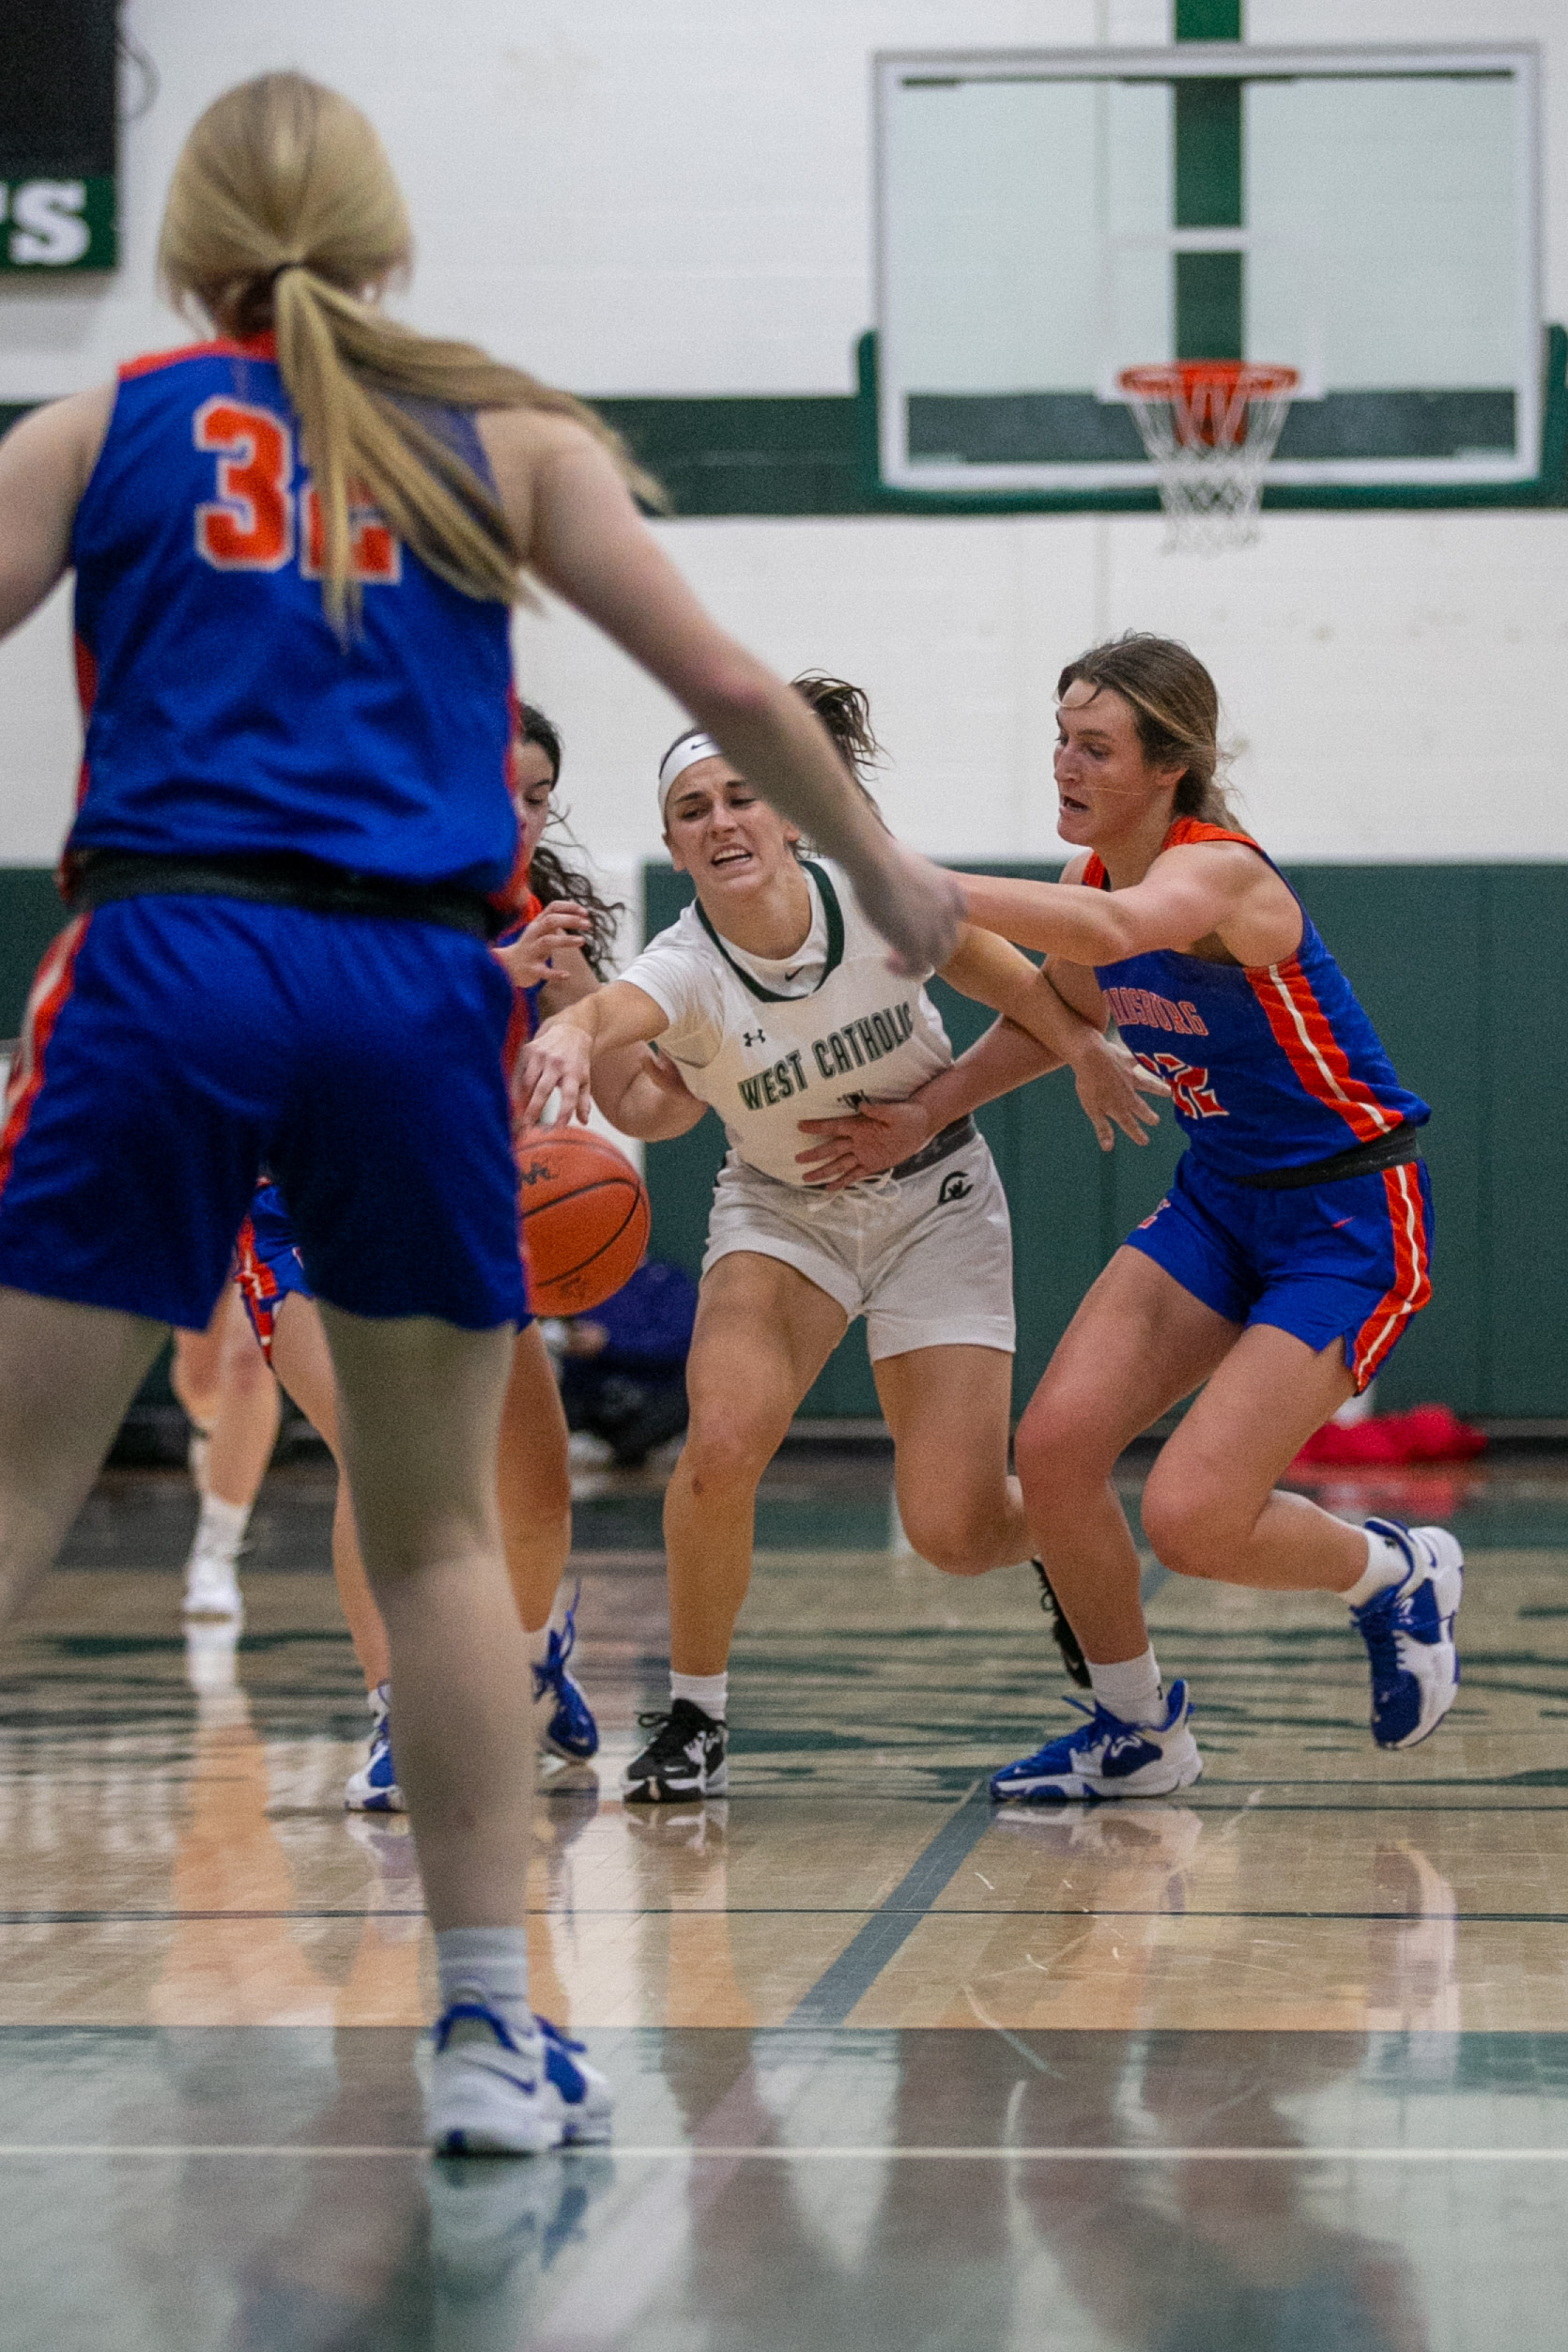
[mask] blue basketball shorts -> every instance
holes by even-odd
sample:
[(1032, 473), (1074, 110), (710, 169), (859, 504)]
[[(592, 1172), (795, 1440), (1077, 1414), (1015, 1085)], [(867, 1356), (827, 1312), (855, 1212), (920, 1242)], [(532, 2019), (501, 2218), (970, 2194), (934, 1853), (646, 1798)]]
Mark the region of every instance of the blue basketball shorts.
[(263, 1179), (254, 1196), (251, 1211), (240, 1228), (236, 1253), (235, 1276), (253, 1330), (269, 1362), (271, 1359), (276, 1314), (284, 1298), (291, 1293), (311, 1300), (314, 1296), (295, 1237), (294, 1229), (275, 1183)]
[[(236, 1251), (235, 1276), (251, 1326), (266, 1358), (270, 1363), (276, 1316), (284, 1298), (291, 1293), (309, 1300), (315, 1297), (298, 1244), (293, 1222), (277, 1184), (265, 1177), (257, 1186), (250, 1213), (240, 1229)], [(532, 1316), (523, 1315), (519, 1321), (526, 1324)]]
[(71, 922), (47, 953), (33, 988), (0, 1135), (0, 1285), (195, 1329), (206, 1328), (229, 1274), (234, 1245), (264, 1168), (284, 1190), (312, 1291), (340, 1309), (375, 1319), (427, 1315), (473, 1330), (519, 1320), (526, 1312), (508, 1104), (500, 1059), (513, 990), (482, 940), (435, 924), (168, 894), (112, 903)]
[(1127, 1239), (1188, 1291), (1230, 1322), (1283, 1328), (1316, 1352), (1340, 1340), (1358, 1392), (1364, 1389), (1431, 1293), (1429, 1268), (1434, 1220), (1428, 1172), (1421, 1161), (1330, 1183), (1281, 1191), (1249, 1187), (1195, 1165), (1191, 1150), (1181, 1158), (1169, 1194)]

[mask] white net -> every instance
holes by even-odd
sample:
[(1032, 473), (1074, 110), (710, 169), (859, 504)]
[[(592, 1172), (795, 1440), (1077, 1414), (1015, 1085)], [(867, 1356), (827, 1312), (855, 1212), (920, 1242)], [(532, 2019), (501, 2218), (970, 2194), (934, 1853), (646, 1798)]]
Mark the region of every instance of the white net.
[(1182, 361), (1126, 370), (1119, 379), (1158, 476), (1167, 522), (1166, 547), (1176, 552), (1216, 552), (1255, 541), (1264, 473), (1278, 441), (1299, 377), (1293, 368), (1230, 361)]

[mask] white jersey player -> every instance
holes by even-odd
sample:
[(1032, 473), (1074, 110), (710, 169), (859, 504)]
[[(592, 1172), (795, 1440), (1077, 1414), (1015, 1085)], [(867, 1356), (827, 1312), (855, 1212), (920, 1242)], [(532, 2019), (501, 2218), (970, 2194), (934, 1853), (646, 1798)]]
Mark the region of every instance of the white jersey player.
[[(901, 1101), (952, 1062), (952, 1049), (920, 976), (899, 976), (840, 869), (803, 853), (798, 833), (763, 803), (709, 737), (692, 732), (675, 744), (660, 766), (660, 807), (673, 864), (693, 878), (697, 899), (614, 983), (546, 1022), (529, 1050), (519, 1094), (533, 1119), (559, 1088), (561, 1117), (586, 1113), (592, 1064), (600, 1064), (600, 1107), (620, 1129), (655, 1141), (686, 1130), (711, 1106), (723, 1121), (730, 1147), (715, 1189), (687, 1381), (692, 1421), (664, 1511), (671, 1609), (671, 1707), (626, 1774), (627, 1799), (661, 1803), (720, 1792), (726, 1786), (727, 1668), (733, 1626), (749, 1583), (756, 1487), (801, 1402), (854, 1317), (864, 1314), (878, 1394), (895, 1442), (898, 1505), (913, 1548), (938, 1567), (964, 1576), (1028, 1558), (1030, 1546), (1007, 1453), (1014, 1323), (1007, 1205), (987, 1145), (968, 1117), (956, 1122), (885, 1177), (836, 1190), (799, 1122), (837, 1116), (867, 1100)], [(992, 934), (969, 929), (941, 976), (1073, 1065), (1085, 1108), (1108, 1145), (1113, 1118), (1139, 1142), (1152, 1117), (1119, 1051), (1067, 1009), (1033, 964)], [(796, 680), (854, 769), (875, 755), (864, 695), (838, 680)], [(611, 1093), (604, 1057), (637, 1041), (656, 1041), (669, 1082), (641, 1072)]]

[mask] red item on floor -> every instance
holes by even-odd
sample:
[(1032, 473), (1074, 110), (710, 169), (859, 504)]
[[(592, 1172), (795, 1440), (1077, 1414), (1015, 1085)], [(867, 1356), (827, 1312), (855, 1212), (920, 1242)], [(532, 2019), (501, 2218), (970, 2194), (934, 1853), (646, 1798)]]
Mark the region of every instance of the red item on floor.
[(1302, 1447), (1292, 1468), (1351, 1468), (1468, 1461), (1484, 1451), (1488, 1442), (1484, 1434), (1462, 1422), (1448, 1406), (1428, 1405), (1344, 1426), (1330, 1421)]

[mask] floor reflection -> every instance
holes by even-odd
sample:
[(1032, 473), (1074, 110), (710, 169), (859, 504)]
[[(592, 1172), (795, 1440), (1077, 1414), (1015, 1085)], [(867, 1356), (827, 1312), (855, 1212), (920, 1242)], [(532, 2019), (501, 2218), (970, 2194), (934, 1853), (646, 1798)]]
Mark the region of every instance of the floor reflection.
[[(624, 1808), (617, 1775), (661, 1685), (666, 1644), (656, 1482), (602, 1479), (581, 1507), (583, 1672), (606, 1735), (594, 1770), (545, 1776), (530, 1888), (530, 1950), (537, 2002), (588, 2037), (623, 2096), (617, 2145), (604, 2154), (467, 2170), (432, 2167), (421, 2153), (420, 2036), (431, 1991), (417, 1861), (405, 1821), (345, 1817), (341, 1793), (364, 1718), (327, 1569), (328, 1481), (287, 1473), (259, 1513), (242, 1639), (177, 1621), (190, 1502), (178, 1481), (107, 1483), (0, 1669), (0, 2352), (1470, 2352), (1497, 2338), (1530, 2352), (1561, 2342), (1568, 2180), (1568, 1478), (1422, 1472), (1318, 1486), (1336, 1509), (1457, 1517), (1472, 1552), (1461, 1701), (1439, 1741), (1391, 1758), (1367, 1740), (1364, 1661), (1340, 1618), (1312, 1596), (1262, 1598), (1168, 1579), (1153, 1605), (1161, 1656), (1194, 1681), (1207, 1775), (1179, 1803), (990, 1816), (981, 1775), (1055, 1719), (1060, 1685), (1026, 1572), (956, 1585), (899, 1546), (883, 1466), (793, 1460), (770, 1490), (735, 1668), (732, 1794), (698, 1806)], [(853, 1985), (813, 2013), (814, 1987)]]

